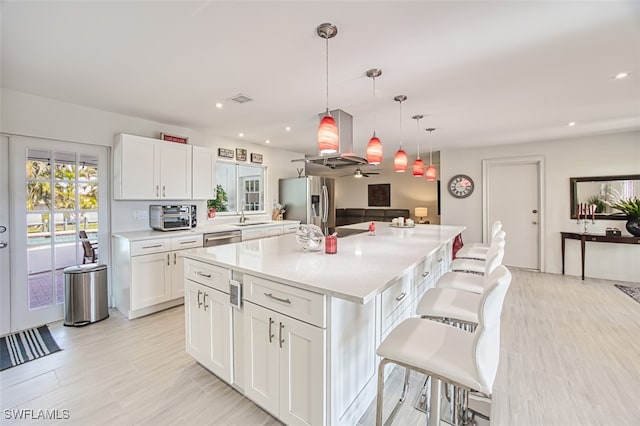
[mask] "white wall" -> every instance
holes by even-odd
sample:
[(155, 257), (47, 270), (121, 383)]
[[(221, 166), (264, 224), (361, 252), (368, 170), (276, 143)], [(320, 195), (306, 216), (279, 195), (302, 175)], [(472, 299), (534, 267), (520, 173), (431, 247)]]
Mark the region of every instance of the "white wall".
[[(357, 179), (350, 176), (336, 178), (336, 208), (387, 208), (368, 206), (368, 185), (389, 183), (391, 190), (391, 204), (388, 208), (409, 209), (413, 218), (414, 207), (426, 207), (430, 210), (427, 219), (432, 224), (440, 224), (440, 218), (437, 214), (437, 185), (436, 181), (428, 182), (424, 177), (420, 178), (414, 177), (411, 172), (411, 163), (408, 171), (403, 173), (396, 173), (392, 166), (392, 159), (386, 159), (379, 175), (370, 175), (370, 177)], [(338, 175), (347, 175), (354, 170), (346, 169)], [(372, 170), (373, 168), (365, 167), (362, 171)], [(439, 166), (434, 160), (434, 165), (438, 170)]]
[[(464, 234), (465, 243), (482, 241), (482, 160), (489, 159), (537, 155), (544, 156), (545, 162), (546, 221), (544, 231), (546, 240), (545, 253), (546, 272), (561, 273), (561, 246), (560, 231), (581, 231), (575, 220), (570, 219), (569, 183), (570, 177), (640, 174), (640, 131), (570, 139), (556, 140), (523, 144), (455, 150), (443, 150), (440, 157), (442, 186), (441, 198), (442, 210), (441, 223), (446, 224), (466, 225), (467, 229)], [(613, 244), (589, 243), (586, 249), (586, 276), (633, 282), (640, 282), (640, 246)], [(467, 174), (474, 180), (476, 188), (473, 194), (465, 199), (455, 199), (446, 191), (446, 184), (451, 177), (459, 173)], [(567, 241), (566, 273), (570, 275), (580, 275), (580, 255), (579, 242)], [(604, 233), (606, 227), (617, 227), (626, 232), (624, 221), (612, 220), (598, 220), (588, 231)]]
[[(297, 176), (295, 164), (290, 162), (291, 159), (303, 157), (302, 155), (244, 142), (226, 141), (215, 136), (192, 129), (99, 110), (10, 90), (2, 89), (0, 107), (0, 131), (4, 133), (106, 146), (112, 147), (114, 135), (120, 132), (158, 138), (161, 132), (190, 137), (189, 144), (210, 147), (217, 150), (218, 147), (247, 149), (249, 159), (251, 152), (263, 154), (263, 165), (267, 165), (267, 193), (265, 198), (269, 216), (273, 201), (277, 196), (279, 178)], [(133, 220), (134, 210), (147, 210), (152, 201), (111, 201), (111, 232), (121, 232), (148, 229), (148, 220)], [(205, 201), (176, 200), (175, 203), (194, 204), (198, 205), (198, 219), (200, 224), (207, 223)], [(215, 218), (214, 223), (223, 219)]]

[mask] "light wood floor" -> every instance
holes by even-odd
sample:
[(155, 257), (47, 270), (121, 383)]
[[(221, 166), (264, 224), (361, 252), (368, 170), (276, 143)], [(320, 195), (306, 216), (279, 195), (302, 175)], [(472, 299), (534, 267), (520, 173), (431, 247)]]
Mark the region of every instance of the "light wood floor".
[[(611, 281), (588, 279), (583, 282), (578, 278), (513, 270), (514, 278), (504, 306), (500, 365), (495, 385), (491, 425), (555, 426), (578, 425), (640, 425), (640, 304), (614, 287)], [(21, 408), (69, 410), (70, 419), (63, 424), (189, 424), (246, 425), (279, 424), (276, 420), (197, 364), (184, 351), (183, 308), (179, 307), (129, 322), (115, 310), (109, 319), (83, 328), (68, 328), (59, 323), (51, 325), (52, 332), (63, 351), (0, 373), (1, 409)], [(422, 378), (413, 381), (413, 390), (394, 425), (424, 424), (424, 417), (411, 408)], [(388, 382), (385, 398), (392, 405), (398, 393), (399, 374)], [(370, 425), (374, 424), (375, 408), (373, 403), (359, 424)], [(3, 412), (0, 416), (1, 424), (12, 424)]]

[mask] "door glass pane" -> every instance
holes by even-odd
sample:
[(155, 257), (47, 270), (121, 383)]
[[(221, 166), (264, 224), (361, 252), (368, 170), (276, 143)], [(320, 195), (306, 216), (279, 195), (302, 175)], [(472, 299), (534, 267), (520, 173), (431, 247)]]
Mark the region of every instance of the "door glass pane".
[(50, 182), (27, 182), (26, 187), (26, 206), (27, 210), (49, 210), (51, 205), (51, 193), (50, 189), (51, 187)]
[(43, 179), (48, 181), (51, 175), (49, 151), (30, 149), (27, 152), (26, 176), (28, 180), (37, 179)]
[(50, 245), (36, 245), (34, 244), (28, 247), (27, 254), (29, 297), (29, 309), (35, 309), (52, 305), (54, 300), (54, 294), (53, 277), (51, 265), (51, 254)]
[(93, 210), (98, 208), (98, 187), (97, 183), (78, 183), (79, 204), (79, 208), (83, 210)]
[(63, 181), (59, 181), (55, 183), (55, 210), (70, 210), (76, 208), (76, 197), (75, 190), (76, 186), (73, 182)]

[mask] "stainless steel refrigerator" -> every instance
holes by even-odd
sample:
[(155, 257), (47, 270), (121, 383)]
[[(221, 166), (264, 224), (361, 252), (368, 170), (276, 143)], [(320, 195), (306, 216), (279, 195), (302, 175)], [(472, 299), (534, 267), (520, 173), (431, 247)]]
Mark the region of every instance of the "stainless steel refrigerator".
[(299, 220), (305, 224), (314, 224), (320, 227), (326, 236), (335, 229), (335, 203), (334, 199), (335, 191), (335, 182), (333, 178), (317, 176), (304, 176), (297, 178), (279, 179), (279, 200), (280, 204), (284, 205), (286, 210), (284, 218), (290, 220)]

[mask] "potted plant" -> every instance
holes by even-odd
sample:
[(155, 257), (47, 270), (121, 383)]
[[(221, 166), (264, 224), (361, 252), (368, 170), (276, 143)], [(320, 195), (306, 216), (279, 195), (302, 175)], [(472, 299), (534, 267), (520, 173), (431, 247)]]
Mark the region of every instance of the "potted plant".
[(606, 204), (604, 200), (599, 196), (595, 195), (591, 195), (587, 200), (587, 205), (595, 205), (595, 213), (600, 213), (604, 212)]
[(635, 196), (627, 198), (622, 198), (619, 194), (615, 194), (612, 201), (606, 203), (612, 208), (620, 211), (627, 217), (626, 228), (628, 232), (635, 236), (640, 236), (640, 198)]
[(227, 207), (228, 197), (223, 187), (219, 183), (215, 189), (215, 193), (216, 197), (207, 201), (208, 216), (211, 218), (215, 217), (215, 212), (224, 212), (228, 211)]

